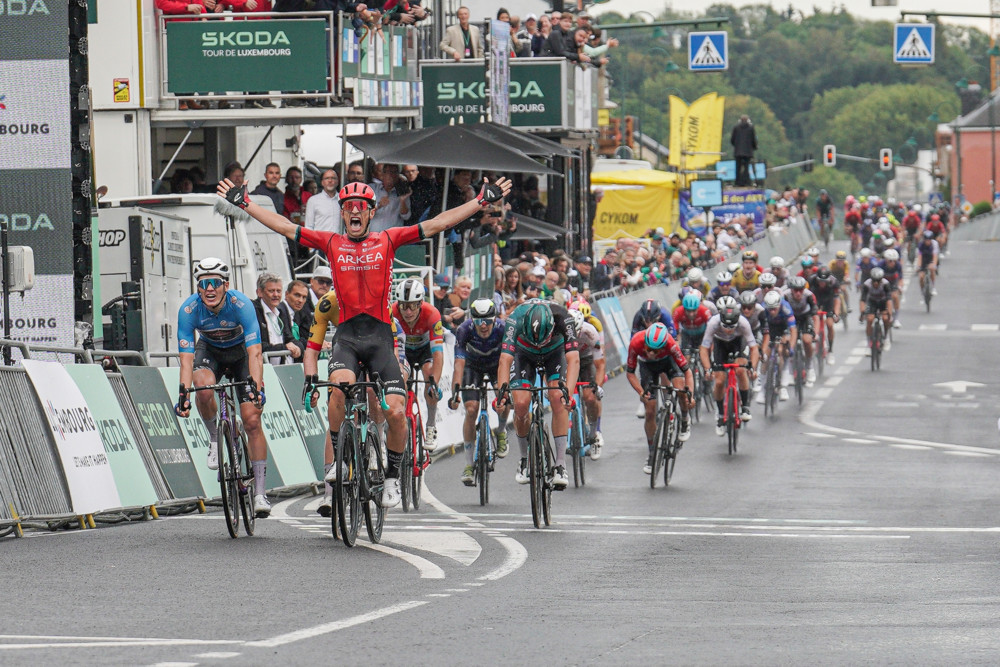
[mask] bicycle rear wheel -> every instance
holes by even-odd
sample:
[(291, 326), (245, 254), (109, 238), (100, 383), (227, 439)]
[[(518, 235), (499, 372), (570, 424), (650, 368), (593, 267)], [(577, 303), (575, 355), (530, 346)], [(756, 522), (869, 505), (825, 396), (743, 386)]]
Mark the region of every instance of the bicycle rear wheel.
[(223, 421), (219, 430), (218, 448), (219, 476), (221, 496), (226, 522), (226, 526), (230, 536), (234, 538), (238, 538), (238, 533), (240, 513), (239, 465), (235, 453), (235, 444), (230, 422)]
[(551, 498), (553, 487), (552, 477), (555, 463), (554, 459), (553, 440), (551, 433), (547, 427), (542, 431), (542, 437), (544, 457), (544, 471), (542, 501), (543, 519), (545, 527), (551, 525)]
[(582, 430), (581, 420), (579, 412), (581, 408), (578, 404), (570, 414), (569, 455), (572, 459), (572, 463), (574, 479), (574, 487), (578, 488), (585, 485), (583, 468), (585, 459), (583, 455)]
[(538, 528), (542, 527), (543, 519), (544, 474), (544, 457), (541, 430), (538, 424), (532, 422), (529, 433), (528, 447), (529, 460), (528, 462), (532, 517), (534, 526)]
[(665, 436), (661, 446), (664, 458), (663, 475), (664, 486), (669, 486), (675, 465), (679, 438), (679, 431), (680, 417), (675, 401), (667, 422), (667, 427)]
[(804, 350), (801, 341), (797, 341), (794, 356), (793, 366), (795, 375), (794, 380), (797, 403), (801, 406), (803, 399), (804, 378), (805, 372)]
[(414, 462), (414, 457), (413, 453), (415, 444), (413, 434), (413, 418), (407, 417), (407, 438), (400, 470), (401, 505), (404, 512), (409, 512), (411, 499), (413, 492)]
[(357, 447), (355, 441), (354, 427), (345, 423), (340, 433), (339, 443), (335, 445), (335, 465), (338, 472), (338, 479), (333, 485), (336, 509), (334, 520), (338, 522), (340, 536), (345, 545), (351, 547), (355, 545), (361, 522), (360, 485)]
[(485, 506), (489, 501), (489, 486), (490, 464), (492, 448), (492, 432), (490, 428), (488, 419), (484, 416), (480, 418), (477, 441), (477, 464), (476, 472), (478, 479), (480, 505)]
[(422, 420), (418, 414), (414, 422), (416, 443), (415, 447), (416, 455), (416, 464), (412, 481), (412, 490), (411, 503), (414, 510), (419, 509), (424, 473), (429, 454), (423, 446), (424, 438)]
[(729, 455), (735, 455), (737, 448), (739, 429), (738, 418), (739, 408), (738, 404), (739, 400), (739, 396), (737, 390), (729, 390), (728, 405), (728, 409), (726, 415), (726, 424), (728, 440), (728, 451)]
[[(385, 518), (386, 510), (381, 503), (384, 491), (386, 475), (382, 460), (379, 440), (372, 429), (368, 433), (362, 462), (365, 475), (363, 510), (367, 532), (371, 543), (380, 543)], [(374, 428), (374, 423), (369, 425)]]
[(256, 515), (253, 509), (253, 497), (255, 480), (247, 442), (246, 434), (241, 430), (239, 434), (237, 449), (239, 460), (240, 483), (239, 481), (241, 514), (243, 518), (244, 531), (248, 537), (254, 535)]
[(657, 409), (657, 426), (653, 441), (650, 481), (650, 488), (655, 489), (659, 474), (664, 461), (665, 452), (662, 445), (667, 435), (669, 416), (665, 406)]
[(696, 398), (700, 396), (701, 386), (703, 382), (703, 377), (699, 371), (695, 371), (694, 376), (694, 398), (692, 411), (695, 423), (700, 423), (700, 401)]
[(824, 369), (824, 365), (826, 353), (826, 326), (824, 320), (821, 324), (822, 329), (818, 337), (818, 349), (814, 351), (814, 358), (816, 359), (817, 371), (817, 377), (822, 378)]
[(924, 281), (923, 293), (923, 297), (927, 313), (931, 312), (930, 311), (930, 306), (932, 295), (932, 287), (930, 277), (929, 275), (926, 275)]

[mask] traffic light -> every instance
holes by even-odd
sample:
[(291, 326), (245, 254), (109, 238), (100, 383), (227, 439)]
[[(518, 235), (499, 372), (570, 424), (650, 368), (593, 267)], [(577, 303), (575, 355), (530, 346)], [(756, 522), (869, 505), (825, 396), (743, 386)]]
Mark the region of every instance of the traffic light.
[(634, 148), (634, 138), (633, 134), (634, 126), (634, 116), (626, 116), (625, 119), (624, 145)]
[(814, 162), (813, 158), (813, 154), (809, 153), (805, 153), (803, 159), (804, 163), (803, 168), (804, 173), (809, 173), (813, 171)]
[(881, 148), (879, 154), (879, 166), (882, 171), (890, 171), (893, 167), (893, 163), (892, 148)]
[(621, 118), (615, 117), (611, 119), (611, 133), (614, 140), (615, 145), (620, 144), (621, 140)]
[(836, 167), (836, 148), (833, 144), (824, 146), (823, 163), (826, 167)]

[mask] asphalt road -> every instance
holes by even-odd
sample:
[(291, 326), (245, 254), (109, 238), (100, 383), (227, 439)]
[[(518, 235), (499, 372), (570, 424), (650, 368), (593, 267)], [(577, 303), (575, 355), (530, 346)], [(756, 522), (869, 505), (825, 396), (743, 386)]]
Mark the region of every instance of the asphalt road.
[(0, 542), (4, 574), (0, 663), (172, 665), (295, 664), (328, 660), (349, 664), (629, 664), (996, 663), (1000, 654), (1000, 578), (997, 574), (996, 478), (1000, 468), (996, 414), (1000, 384), (994, 379), (1000, 297), (977, 277), (996, 255), (991, 244), (953, 246), (929, 314), (912, 286), (907, 290), (900, 329), (879, 373), (870, 372), (857, 322), (835, 342), (838, 361), (808, 393), (804, 407), (782, 402), (777, 419), (765, 420), (758, 406), (733, 458), (707, 422), (696, 426), (679, 459), (671, 487), (651, 490), (641, 469), (646, 452), (634, 396), (621, 377), (610, 382), (605, 403), (605, 456), (588, 466), (588, 485), (555, 494), (553, 527), (532, 529), (527, 488), (513, 483), (515, 454), (500, 462), (492, 481), (490, 506), (480, 508), (476, 491), (459, 484), (460, 458), (440, 459), (428, 470), (428, 503), (417, 513), (390, 512), (382, 545), (348, 549), (330, 536), (329, 523), (313, 512), (319, 498), (301, 497), (276, 503), (274, 518), (258, 523), (257, 537), (230, 540), (218, 511), (95, 530), (42, 534)]

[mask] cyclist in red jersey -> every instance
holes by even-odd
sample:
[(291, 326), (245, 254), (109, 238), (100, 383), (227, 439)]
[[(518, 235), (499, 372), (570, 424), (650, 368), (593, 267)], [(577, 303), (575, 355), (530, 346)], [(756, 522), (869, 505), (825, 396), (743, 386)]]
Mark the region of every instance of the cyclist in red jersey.
[[(494, 185), (486, 181), (477, 196), (464, 204), (442, 212), (434, 218), (412, 226), (394, 228), (381, 232), (368, 231), (376, 206), (374, 191), (364, 183), (349, 183), (338, 193), (345, 234), (306, 229), (273, 212), (251, 202), (245, 186), (236, 187), (228, 178), (219, 182), (217, 193), (272, 230), (303, 245), (321, 250), (327, 254), (340, 307), (339, 324), (330, 358), (331, 382), (354, 383), (363, 365), (372, 373), (377, 373), (386, 386), (388, 433), (386, 438), (388, 467), (381, 505), (391, 508), (400, 502), (399, 469), (405, 447), (406, 425), (404, 412), (405, 389), (399, 365), (394, 355), (389, 304), (393, 258), (399, 247), (446, 231), (484, 207), (500, 202), (511, 190), (511, 181), (501, 177)], [(345, 414), (345, 402), (343, 392), (332, 391), (329, 409), (329, 422), (332, 440), (336, 443)], [(327, 476), (327, 481), (336, 481), (339, 472), (335, 466)]]

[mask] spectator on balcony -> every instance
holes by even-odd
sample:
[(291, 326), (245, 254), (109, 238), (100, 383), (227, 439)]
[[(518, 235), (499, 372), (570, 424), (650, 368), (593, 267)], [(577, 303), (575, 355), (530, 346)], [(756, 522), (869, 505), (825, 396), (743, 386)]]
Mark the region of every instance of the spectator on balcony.
[(585, 53), (593, 59), (601, 58), (605, 61), (597, 65), (606, 64), (607, 59), (605, 55), (610, 48), (619, 46), (619, 42), (616, 38), (612, 38), (603, 43), (601, 42), (603, 34), (600, 29), (594, 29), (587, 27), (585, 29), (588, 34), (588, 39), (583, 48)]
[(224, 3), (213, 0), (155, 0), (155, 7), (161, 11), (164, 15), (177, 16), (198, 16), (205, 13), (222, 12)]
[(381, 180), (373, 180), (370, 184), (374, 191), (376, 203), (376, 209), (369, 226), (372, 232), (378, 232), (403, 225), (404, 221), (410, 219), (410, 198), (412, 193), (408, 183), (399, 177), (399, 166), (395, 164), (381, 164)]
[(538, 31), (537, 16), (533, 13), (528, 13), (521, 23), (521, 29), (517, 35), (518, 39), (527, 40), (530, 42), (532, 38)]
[(463, 6), (458, 9), (456, 13), (459, 23), (448, 27), (444, 38), (440, 44), (440, 49), (457, 62), (469, 58), (483, 58), (483, 42), (481, 32), (477, 26), (470, 24), (470, 10)]
[[(590, 33), (587, 28), (576, 28), (573, 34), (573, 46), (577, 57), (575, 62), (582, 65), (589, 63), (598, 68), (607, 62), (607, 58), (591, 56), (588, 52), (591, 48), (588, 44)], [(573, 60), (567, 55), (567, 59)]]
[(538, 26), (536, 31), (531, 35), (531, 45), (532, 55), (536, 57), (541, 55), (546, 40), (551, 33), (552, 25), (551, 21), (548, 15), (544, 14), (538, 20)]
[(546, 40), (542, 50), (542, 55), (548, 57), (562, 57), (575, 63), (584, 62), (589, 62), (590, 58), (584, 54), (578, 53), (575, 39), (572, 34), (573, 28), (573, 15), (568, 13), (562, 13), (558, 26), (553, 26), (551, 33)]
[(238, 161), (234, 161), (225, 165), (223, 174), (224, 178), (231, 180), (236, 188), (244, 184), (245, 172), (241, 165)]
[(272, 11), (272, 5), (271, 0), (220, 0), (219, 4), (223, 4), (227, 7), (231, 8), (234, 12), (243, 13), (263, 13)]
[(322, 190), (316, 195), (309, 198), (306, 204), (304, 226), (309, 229), (334, 233), (338, 232), (341, 216), (338, 192), (339, 188), (339, 178), (336, 171), (332, 169), (324, 170), (321, 179)]
[(302, 188), (303, 175), (301, 170), (296, 166), (291, 166), (286, 171), (285, 178), (286, 186), (283, 205), (283, 215), (295, 224), (302, 225), (305, 211), (305, 207), (311, 195)]
[(346, 183), (361, 182), (365, 182), (365, 171), (364, 164), (360, 159), (349, 164), (346, 176)]
[(283, 213), (284, 209), (284, 194), (277, 186), (281, 178), (280, 166), (273, 162), (266, 165), (265, 172), (265, 179), (250, 193), (253, 195), (262, 195), (270, 198), (275, 209), (278, 213)]
[(278, 12), (295, 12), (308, 11), (308, 4), (306, 0), (275, 0), (273, 4), (273, 11)]
[(412, 213), (408, 223), (414, 224), (433, 217), (440, 212), (441, 207), (440, 203), (441, 187), (437, 182), (434, 167), (420, 167), (416, 165), (404, 165), (403, 175), (408, 180), (412, 193), (410, 200), (410, 209)]
[(521, 19), (517, 16), (510, 16), (510, 23), (511, 45), (511, 55), (514, 57), (531, 57), (531, 41), (521, 29)]

